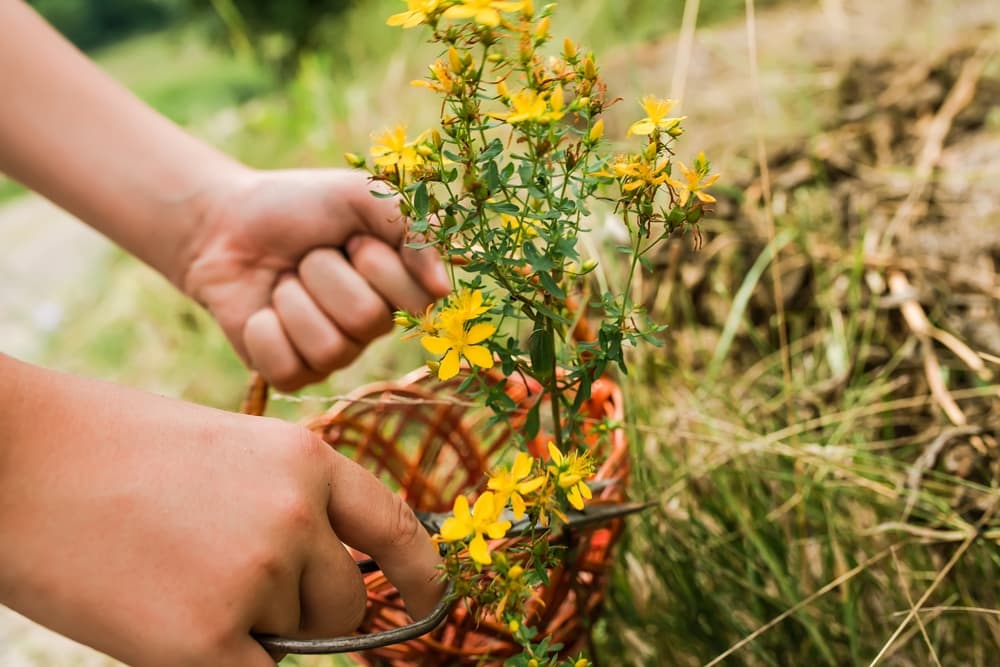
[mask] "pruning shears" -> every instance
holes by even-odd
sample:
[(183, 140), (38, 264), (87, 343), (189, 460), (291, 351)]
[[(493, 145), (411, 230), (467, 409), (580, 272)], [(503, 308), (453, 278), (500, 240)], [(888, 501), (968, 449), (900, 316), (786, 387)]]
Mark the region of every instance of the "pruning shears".
[[(296, 639), (270, 635), (259, 635), (255, 638), (267, 650), (279, 653), (304, 654), (335, 654), (368, 650), (405, 642), (431, 632), (446, 619), (453, 603), (454, 584), (449, 582), (441, 600), (425, 618), (395, 629), (366, 634), (333, 638), (309, 639)], [(649, 507), (653, 503), (602, 502), (595, 500), (581, 510), (572, 509), (566, 513), (566, 521), (561, 523), (561, 533), (567, 534), (608, 523), (612, 520), (639, 512)], [(539, 528), (526, 517), (516, 521), (508, 508), (501, 519), (510, 520), (512, 525), (505, 537), (516, 537), (528, 534)], [(418, 512), (416, 517), (430, 534), (437, 534), (445, 520), (453, 515), (449, 513)], [(356, 561), (361, 574), (379, 571), (380, 567), (373, 559)], [(589, 483), (593, 491), (597, 492), (608, 486), (607, 480)]]

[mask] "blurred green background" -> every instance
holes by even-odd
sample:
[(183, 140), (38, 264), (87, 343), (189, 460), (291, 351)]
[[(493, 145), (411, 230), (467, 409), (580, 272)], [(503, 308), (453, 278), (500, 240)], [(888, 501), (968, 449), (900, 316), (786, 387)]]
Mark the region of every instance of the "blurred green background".
[[(995, 3), (990, 0), (779, 1), (756, 3), (756, 49), (749, 49), (745, 0), (579, 0), (561, 3), (552, 28), (594, 50), (613, 95), (624, 99), (607, 114), (608, 138), (623, 143), (640, 94), (678, 95), (689, 118), (680, 156), (685, 161), (704, 148), (723, 175), (700, 251), (688, 240), (673, 242), (635, 288), (654, 316), (669, 325), (662, 348), (633, 351), (633, 374), (624, 378), (635, 470), (631, 494), (657, 504), (631, 523), (617, 554), (608, 604), (594, 632), (599, 665), (996, 665), (1000, 649), (1000, 526), (998, 512), (1000, 403), (1000, 224), (995, 184), (1000, 176), (1000, 74)], [(418, 32), (386, 28), (385, 17), (406, 7), (401, 0), (38, 0), (31, 3), (107, 71), (162, 113), (231, 154), (258, 168), (343, 166), (343, 151), (366, 153), (371, 133), (398, 122), (429, 127), (438, 111), (426, 92), (409, 87), (435, 55)], [(0, 176), (0, 239), (6, 254), (0, 269), (0, 348), (32, 361), (229, 409), (237, 407), (248, 376), (209, 317), (147, 268), (86, 232)], [(334, 396), (374, 379), (396, 376), (424, 362), (419, 346), (389, 337), (353, 366), (295, 397), (277, 397), (272, 412), (292, 420), (316, 413)], [(38, 631), (21, 630), (0, 652), (3, 665), (107, 664), (104, 659)], [(919, 303), (940, 336), (917, 331), (899, 310), (906, 302)], [(598, 257), (612, 255), (614, 224), (597, 218), (593, 242)], [(920, 213), (887, 241), (885, 225), (911, 197)], [(885, 286), (893, 270), (908, 276), (912, 292), (893, 292)], [(973, 89), (954, 112), (944, 100), (971, 81)], [(962, 426), (940, 407), (950, 394), (967, 422)], [(930, 177), (914, 167), (925, 152), (936, 159)], [(335, 660), (288, 658), (288, 664), (343, 664)], [(616, 275), (609, 270), (596, 275), (613, 289)], [(760, 65), (759, 85), (750, 74), (753, 55)], [(769, 208), (761, 202), (765, 181), (771, 187)], [(935, 122), (945, 135), (933, 144)]]

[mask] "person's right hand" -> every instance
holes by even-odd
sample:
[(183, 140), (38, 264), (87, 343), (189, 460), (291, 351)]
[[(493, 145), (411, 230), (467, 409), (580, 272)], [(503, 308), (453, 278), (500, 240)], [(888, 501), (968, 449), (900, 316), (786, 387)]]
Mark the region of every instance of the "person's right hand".
[(365, 593), (359, 572), (342, 541), (373, 556), (401, 591), (414, 617), (424, 617), (441, 595), (437, 551), (409, 508), (371, 475), (305, 430), (281, 421), (233, 414), (33, 368), (0, 355), (0, 402), (0, 602), (47, 626), (133, 665), (263, 667), (275, 663), (251, 636), (260, 633), (297, 637), (338, 636), (356, 629), (365, 611)]

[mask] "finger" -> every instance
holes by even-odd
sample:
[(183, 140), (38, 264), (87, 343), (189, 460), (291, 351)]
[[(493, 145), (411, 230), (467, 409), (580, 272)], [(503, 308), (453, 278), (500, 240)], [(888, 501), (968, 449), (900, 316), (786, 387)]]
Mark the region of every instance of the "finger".
[(357, 228), (357, 233), (369, 232), (396, 248), (401, 247), (406, 232), (405, 221), (400, 209), (398, 197), (377, 197), (371, 194), (372, 190), (384, 194), (390, 194), (390, 189), (383, 183), (371, 180), (362, 172), (347, 172), (349, 197), (344, 196), (345, 189), (336, 188), (336, 204), (341, 206), (346, 202), (354, 215), (362, 224)]
[(412, 616), (419, 619), (425, 617), (439, 601), (444, 589), (437, 566), (441, 563), (437, 550), (411, 510), (400, 497), (392, 492), (361, 466), (334, 451), (331, 469), (332, 478), (329, 511), (331, 523), (336, 533), (348, 544), (368, 554), (378, 562), (385, 573), (400, 591)]
[(316, 637), (336, 637), (349, 634), (361, 624), (366, 610), (367, 598), (363, 579), (354, 560), (334, 533), (330, 531), (317, 538), (314, 550), (308, 555), (301, 584), (302, 621), (298, 635), (303, 638)]
[(320, 248), (309, 253), (299, 264), (299, 277), (308, 294), (337, 326), (344, 333), (354, 342), (363, 345), (393, 329), (392, 315), (389, 305), (355, 269), (341, 253), (329, 248)]
[(252, 366), (264, 375), (267, 380), (278, 389), (284, 391), (292, 391), (310, 383), (319, 381), (323, 376), (308, 369), (303, 361), (298, 355), (283, 328), (275, 311), (269, 307), (256, 312), (248, 318), (243, 331), (243, 341)]
[(409, 272), (429, 294), (436, 298), (447, 296), (452, 290), (451, 280), (441, 257), (435, 247), (414, 248), (404, 244), (400, 251), (403, 263)]
[(273, 305), (283, 329), (287, 334), (299, 357), (303, 359), (311, 370), (324, 376), (337, 369), (348, 365), (361, 351), (359, 346), (345, 336), (314, 301), (298, 279), (288, 276), (279, 282), (272, 296)]
[(412, 313), (421, 314), (434, 300), (404, 267), (400, 255), (392, 248), (374, 236), (365, 235), (352, 237), (348, 242), (346, 250), (351, 263), (355, 269), (380, 295), (393, 309), (402, 309)]

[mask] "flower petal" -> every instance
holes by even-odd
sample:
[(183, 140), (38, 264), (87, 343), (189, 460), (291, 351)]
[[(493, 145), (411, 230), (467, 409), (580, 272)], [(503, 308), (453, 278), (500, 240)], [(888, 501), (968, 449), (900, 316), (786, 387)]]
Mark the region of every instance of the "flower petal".
[(489, 547), (485, 540), (481, 534), (476, 534), (469, 546), (469, 555), (477, 562), (484, 565), (489, 565), (492, 561)]
[(563, 461), (563, 455), (560, 451), (551, 440), (547, 445), (547, 448), (550, 455), (551, 459), (557, 466), (562, 465)]
[(440, 533), (442, 539), (448, 542), (454, 542), (463, 540), (471, 534), (471, 525), (462, 522), (454, 517), (450, 517), (445, 520), (441, 526)]
[(494, 522), (489, 525), (486, 530), (487, 533), (491, 539), (499, 539), (504, 537), (510, 529), (512, 525), (510, 521), (503, 521), (501, 522)]
[(545, 477), (537, 477), (535, 478), (521, 482), (516, 485), (516, 492), (523, 494), (530, 494), (541, 488), (545, 481)]
[(421, 345), (429, 352), (436, 355), (441, 355), (448, 351), (452, 347), (452, 343), (450, 340), (437, 336), (425, 336), (421, 338)]
[(455, 500), (453, 506), (453, 515), (458, 519), (466, 521), (470, 520), (472, 515), (469, 508), (468, 498), (463, 495), (459, 495)]
[(511, 474), (515, 480), (519, 480), (525, 477), (531, 472), (532, 464), (532, 457), (525, 452), (518, 452), (511, 469)]
[(637, 135), (641, 135), (645, 136), (651, 134), (656, 128), (655, 123), (648, 118), (645, 118), (633, 123), (629, 128), (627, 132), (627, 136)]
[(524, 500), (518, 493), (511, 494), (511, 504), (515, 520), (520, 520), (525, 515), (526, 507)]
[(578, 510), (583, 510), (584, 506), (584, 501), (580, 494), (579, 487), (575, 485), (567, 494), (567, 499), (572, 507)]
[(438, 371), (438, 376), (440, 380), (447, 380), (457, 375), (460, 368), (460, 361), (458, 352), (454, 349), (450, 349), (445, 355), (440, 364)]
[(471, 327), (465, 338), (465, 342), (471, 345), (480, 343), (494, 334), (497, 328), (493, 325), (488, 323), (479, 323)]
[(463, 348), (462, 353), (473, 365), (483, 368), (488, 369), (493, 367), (494, 361), (491, 353), (486, 347), (477, 345), (468, 345)]

